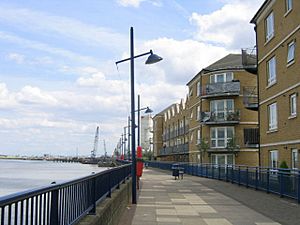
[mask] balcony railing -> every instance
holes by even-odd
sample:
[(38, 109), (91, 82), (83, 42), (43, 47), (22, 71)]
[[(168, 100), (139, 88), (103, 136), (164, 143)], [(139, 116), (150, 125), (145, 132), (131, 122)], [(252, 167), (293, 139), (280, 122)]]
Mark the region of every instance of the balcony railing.
[(255, 86), (248, 86), (243, 88), (243, 102), (246, 108), (248, 109), (257, 111), (258, 109), (258, 96), (257, 87)]
[(184, 130), (185, 130), (186, 135), (188, 132), (189, 134), (189, 125), (186, 125)]
[(228, 96), (239, 95), (240, 93), (240, 81), (236, 80), (234, 80), (230, 82), (214, 83), (208, 84), (203, 87), (202, 90), (202, 97), (204, 98), (220, 96)]
[(258, 147), (259, 143), (259, 128), (245, 128), (244, 131), (244, 142), (245, 146), (250, 147)]
[(242, 64), (245, 70), (251, 73), (256, 74), (257, 74), (257, 62), (256, 49), (255, 47), (253, 48), (242, 49)]
[(201, 123), (208, 124), (230, 124), (239, 123), (240, 121), (240, 110), (225, 110), (227, 111), (217, 112), (202, 112), (201, 115)]
[(188, 153), (189, 149), (188, 148), (188, 144), (182, 144), (175, 146), (167, 147), (160, 149), (160, 155), (168, 155), (177, 154)]

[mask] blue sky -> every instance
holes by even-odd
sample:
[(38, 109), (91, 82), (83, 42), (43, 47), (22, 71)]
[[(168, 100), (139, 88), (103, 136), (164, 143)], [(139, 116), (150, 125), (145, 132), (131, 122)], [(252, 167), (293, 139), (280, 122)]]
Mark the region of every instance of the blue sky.
[(164, 58), (161, 63), (150, 66), (144, 66), (144, 59), (136, 59), (136, 93), (141, 95), (142, 105), (152, 107), (155, 113), (186, 96), (187, 91), (185, 84), (201, 69), (229, 53), (240, 53), (240, 48), (253, 47), (255, 38), (253, 27), (249, 22), (264, 0), (105, 0), (26, 0), (1, 0), (0, 7), (0, 154), (40, 155), (47, 154), (75, 155), (77, 147), (80, 155), (88, 155), (92, 149), (96, 126), (100, 125), (100, 144), (99, 148), (101, 153), (103, 139), (106, 140), (108, 152), (111, 153), (127, 123), (126, 119), (129, 114), (129, 63), (120, 64), (118, 71), (114, 62), (128, 56), (129, 46), (129, 29), (133, 25), (135, 33), (135, 54), (146, 52), (150, 49)]

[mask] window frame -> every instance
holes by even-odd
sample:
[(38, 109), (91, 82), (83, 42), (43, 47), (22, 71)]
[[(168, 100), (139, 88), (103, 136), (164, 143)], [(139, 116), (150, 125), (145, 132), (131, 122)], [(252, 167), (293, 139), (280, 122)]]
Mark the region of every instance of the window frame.
[[(279, 159), (278, 154), (278, 150), (270, 150), (269, 153), (270, 164), (270, 168), (275, 169), (279, 168), (278, 167), (279, 162), (278, 157)], [(277, 156), (274, 158), (277, 160), (274, 160), (273, 159), (273, 156)], [(276, 165), (275, 168), (273, 165), (277, 164)], [(273, 161), (275, 162), (275, 164), (274, 164), (273, 163)], [(277, 154), (272, 154), (275, 153)]]
[[(287, 64), (290, 64), (294, 62), (295, 60), (295, 51), (296, 49), (295, 42), (294, 40), (290, 42), (287, 46)], [(290, 50), (294, 50), (291, 52), (292, 56), (291, 60), (290, 58), (289, 60), (290, 52)]]
[(286, 14), (285, 15), (289, 13), (293, 8), (293, 0), (285, 0), (285, 6)]
[[(291, 168), (294, 169), (298, 169), (299, 165), (299, 150), (295, 148), (293, 149), (291, 149)], [(296, 158), (295, 156), (296, 154)]]
[(201, 94), (201, 86), (200, 81), (198, 81), (196, 86), (197, 90), (197, 96), (199, 97)]
[[(268, 106), (268, 125), (269, 131), (276, 130), (278, 129), (278, 117), (277, 106), (277, 102), (275, 102), (269, 105)], [(273, 112), (273, 111), (275, 111), (274, 115)]]
[(265, 40), (266, 44), (268, 42), (274, 37), (275, 33), (275, 20), (273, 11), (268, 14), (268, 15), (265, 19)]
[(201, 110), (200, 106), (201, 105), (197, 106), (197, 120), (200, 120), (201, 118)]
[(276, 83), (277, 79), (277, 74), (276, 74), (277, 72), (276, 63), (277, 65), (276, 60), (276, 56), (274, 56), (270, 58), (267, 62), (267, 86), (270, 86)]
[[(228, 127), (212, 127), (210, 130), (210, 147), (215, 149), (216, 148), (226, 148), (227, 146), (228, 141), (233, 138), (234, 138), (235, 131), (234, 127), (230, 127), (232, 126)], [(219, 138), (218, 135), (220, 129), (224, 129), (224, 138)], [(232, 129), (232, 137), (228, 137), (228, 130), (231, 129)], [(224, 146), (219, 145), (219, 141), (224, 141)], [(215, 146), (212, 145), (213, 141), (215, 141)], [(215, 133), (214, 137), (213, 139), (213, 133)]]
[(289, 104), (290, 102), (290, 117), (294, 117), (297, 116), (297, 95), (298, 94), (294, 93), (292, 95), (291, 93), (289, 100), (290, 100)]
[[(220, 83), (231, 82), (233, 79), (234, 81), (234, 76), (233, 72), (226, 72), (222, 73), (218, 73), (210, 75), (210, 84)], [(223, 81), (222, 82), (218, 82), (218, 79), (216, 79), (220, 76), (224, 77), (223, 78)], [(231, 79), (226, 79), (229, 78)], [(228, 78), (227, 76), (228, 74)]]

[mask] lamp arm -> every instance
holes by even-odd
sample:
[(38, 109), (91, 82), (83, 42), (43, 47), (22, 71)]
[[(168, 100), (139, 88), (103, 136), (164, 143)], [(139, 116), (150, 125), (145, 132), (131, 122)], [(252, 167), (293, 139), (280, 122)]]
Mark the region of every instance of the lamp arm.
[(136, 112), (141, 111), (149, 108), (150, 107), (145, 107), (143, 108), (141, 108), (134, 111)]
[[(135, 56), (134, 57), (134, 58), (138, 58), (146, 55), (153, 54), (152, 50), (149, 50), (151, 51)], [(116, 65), (123, 62), (128, 61), (132, 58), (128, 58), (126, 59), (125, 59), (115, 62)]]

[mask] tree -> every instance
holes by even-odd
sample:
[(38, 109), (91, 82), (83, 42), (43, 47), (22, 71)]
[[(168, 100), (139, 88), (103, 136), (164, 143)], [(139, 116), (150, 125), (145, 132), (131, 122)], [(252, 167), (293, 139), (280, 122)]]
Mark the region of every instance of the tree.
[(240, 147), (237, 143), (237, 141), (235, 137), (230, 138), (227, 142), (227, 144), (226, 149), (233, 154), (236, 153), (234, 152), (240, 148)]
[(197, 147), (200, 153), (200, 162), (202, 165), (203, 157), (203, 156), (207, 151), (209, 147), (208, 141), (204, 138), (201, 138), (199, 143), (198, 143)]

